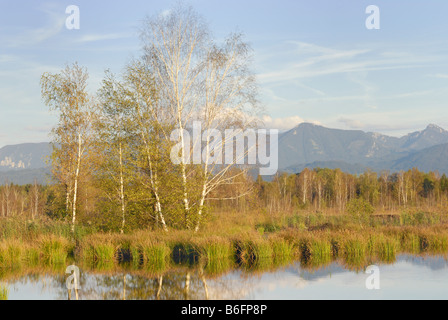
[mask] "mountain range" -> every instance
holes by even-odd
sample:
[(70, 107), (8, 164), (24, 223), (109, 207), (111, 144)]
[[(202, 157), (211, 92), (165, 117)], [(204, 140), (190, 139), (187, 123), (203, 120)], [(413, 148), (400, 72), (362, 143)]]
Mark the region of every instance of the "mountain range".
[[(385, 169), (393, 172), (410, 169), (415, 167), (422, 171), (435, 171), (448, 174), (448, 131), (434, 124), (430, 124), (423, 130), (411, 133), (399, 138), (371, 132), (366, 132), (359, 130), (351, 130), (333, 129), (309, 123), (303, 123), (279, 135), (279, 171), (294, 173), (301, 172), (305, 167), (314, 168), (318, 167), (334, 169), (339, 168), (343, 171), (354, 174), (361, 173), (369, 169), (378, 172)], [(46, 162), (51, 152), (51, 147), (49, 143), (27, 143), (16, 145), (6, 146), (0, 149), (0, 184), (6, 180), (19, 184), (31, 183), (35, 180), (41, 183), (48, 181), (49, 168)]]
[(51, 145), (46, 142), (42, 143), (28, 143), (15, 145), (11, 145), (0, 148), (0, 185), (6, 181), (18, 184), (30, 184), (36, 181), (39, 183), (43, 184), (47, 183), (50, 171), (47, 162), (51, 152)]
[(448, 131), (434, 124), (428, 125), (424, 130), (411, 133), (399, 138), (376, 133), (353, 130), (330, 129), (318, 125), (303, 123), (288, 131), (283, 133), (279, 137), (279, 169), (289, 172), (299, 172), (305, 168), (325, 167), (330, 168), (340, 168), (344, 171), (352, 173), (361, 173), (369, 168), (374, 171), (388, 170), (393, 171), (407, 170), (415, 167), (423, 171), (438, 171), (442, 173), (448, 173)]

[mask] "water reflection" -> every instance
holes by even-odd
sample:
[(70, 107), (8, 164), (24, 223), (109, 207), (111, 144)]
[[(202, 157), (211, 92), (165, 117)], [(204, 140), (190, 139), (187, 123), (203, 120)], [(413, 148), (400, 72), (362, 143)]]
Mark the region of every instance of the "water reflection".
[(275, 270), (250, 270), (243, 268), (234, 269), (218, 275), (208, 274), (202, 266), (176, 266), (165, 272), (151, 273), (143, 269), (134, 269), (130, 266), (115, 265), (112, 269), (102, 270), (80, 266), (80, 290), (68, 290), (66, 285), (67, 275), (64, 268), (17, 270), (8, 274), (4, 272), (0, 276), (0, 298), (4, 288), (9, 299), (55, 299), (62, 300), (69, 299), (92, 300), (187, 300), (224, 299), (228, 300), (245, 299), (448, 299), (448, 262), (446, 257), (438, 257), (401, 255), (393, 264), (379, 263), (381, 273), (381, 290), (367, 290), (365, 286), (366, 275), (363, 268), (353, 268), (345, 262), (337, 261), (314, 268), (299, 262), (289, 264)]

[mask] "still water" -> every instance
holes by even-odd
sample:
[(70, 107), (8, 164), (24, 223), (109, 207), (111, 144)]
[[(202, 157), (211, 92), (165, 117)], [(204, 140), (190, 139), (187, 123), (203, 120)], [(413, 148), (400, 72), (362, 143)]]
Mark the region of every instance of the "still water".
[[(318, 299), (448, 299), (448, 261), (446, 257), (400, 255), (393, 264), (376, 264), (379, 268), (379, 289), (366, 289), (366, 281), (370, 275), (364, 272), (364, 268), (355, 271), (347, 268), (340, 262), (334, 262), (326, 266), (313, 269), (304, 268), (297, 262), (276, 270), (254, 272), (235, 269), (218, 276), (210, 276), (197, 269), (185, 268), (175, 269), (160, 275), (149, 275), (142, 271), (136, 272), (116, 271), (110, 272), (84, 271), (80, 267), (80, 287), (78, 291), (78, 300), (97, 299), (207, 299), (275, 299), (287, 300)], [(45, 273), (34, 272), (6, 279), (0, 277), (0, 285), (9, 289), (8, 299), (12, 300), (19, 299), (24, 300), (41, 299), (69, 299), (69, 294), (66, 282), (68, 275), (63, 271), (44, 274)], [(75, 299), (75, 290), (70, 290), (70, 298)]]

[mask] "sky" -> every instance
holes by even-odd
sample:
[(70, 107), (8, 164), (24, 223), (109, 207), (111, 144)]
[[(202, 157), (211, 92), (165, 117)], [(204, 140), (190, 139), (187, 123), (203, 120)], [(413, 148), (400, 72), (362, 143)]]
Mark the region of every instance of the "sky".
[[(303, 122), (311, 122), (333, 128), (363, 130), (398, 136), (423, 129), (432, 122), (448, 130), (448, 1), (387, 0), (299, 0), (232, 0), (228, 1), (208, 0), (190, 0), (190, 4), (204, 17), (218, 42), (234, 31), (243, 32), (254, 53), (252, 69), (256, 75), (260, 91), (259, 99), (265, 113), (261, 117), (267, 127), (287, 130)], [(67, 65), (76, 62), (88, 69), (90, 75), (89, 90), (96, 92), (106, 69), (119, 73), (130, 60), (141, 55), (141, 45), (138, 31), (145, 17), (167, 12), (177, 1), (113, 1), (75, 1), (0, 0), (0, 147), (20, 143), (50, 141), (49, 132), (56, 123), (57, 115), (48, 111), (42, 100), (39, 80), (44, 72), (57, 73)], [(79, 6), (80, 28), (69, 30), (66, 26), (67, 15), (66, 8), (71, 5)], [(368, 29), (365, 22), (372, 13), (365, 13), (368, 5), (376, 5), (379, 10), (379, 29)]]

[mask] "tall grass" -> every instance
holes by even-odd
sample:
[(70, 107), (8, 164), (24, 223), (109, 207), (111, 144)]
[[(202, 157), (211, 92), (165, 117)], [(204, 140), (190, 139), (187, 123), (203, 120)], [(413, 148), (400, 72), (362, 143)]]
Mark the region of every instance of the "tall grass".
[(141, 252), (143, 259), (143, 263), (147, 266), (153, 267), (155, 271), (156, 270), (163, 270), (166, 268), (168, 257), (170, 256), (171, 252), (170, 248), (164, 243), (158, 242), (148, 242), (140, 245)]
[(9, 294), (9, 290), (6, 286), (0, 285), (0, 301), (8, 300)]
[(296, 258), (295, 249), (293, 243), (290, 242), (284, 239), (279, 237), (275, 237), (270, 240), (273, 251), (274, 259), (274, 264), (277, 266), (286, 265), (292, 262), (292, 260)]
[[(40, 250), (44, 263), (51, 265), (56, 265), (65, 264), (68, 254), (70, 248), (69, 243), (67, 239), (60, 236), (55, 236), (45, 236), (40, 239)], [(31, 254), (31, 259), (35, 255), (34, 250)]]
[(98, 235), (90, 235), (85, 237), (82, 243), (78, 246), (76, 256), (81, 259), (85, 262), (94, 265), (98, 265), (98, 267), (102, 267), (104, 270), (112, 268), (118, 259), (118, 255), (119, 247), (116, 243), (115, 238), (111, 235), (96, 234)]
[(333, 255), (332, 245), (327, 236), (320, 237), (316, 236), (309, 236), (300, 240), (299, 239), (299, 244), (300, 256), (301, 262), (304, 267), (311, 267), (321, 265), (325, 265), (331, 262)]
[(6, 242), (4, 241), (0, 243), (0, 267), (5, 267), (14, 268), (21, 267), (23, 262), (24, 244), (20, 241), (16, 241)]
[(210, 275), (217, 275), (223, 273), (227, 271), (233, 267), (233, 257), (234, 253), (232, 243), (227, 239), (216, 237), (195, 242), (201, 259), (203, 259), (205, 263), (204, 271)]
[(344, 250), (343, 248), (345, 262), (350, 266), (354, 267), (358, 267), (363, 266), (366, 262), (366, 254), (368, 247), (368, 242), (364, 239), (360, 237), (355, 238), (347, 239), (344, 244)]
[(349, 215), (339, 214), (307, 213), (302, 211), (288, 214), (278, 213), (271, 214), (261, 213), (250, 213), (244, 216), (237, 213), (212, 217), (213, 225), (206, 225), (201, 232), (173, 230), (168, 233), (157, 231), (137, 231), (131, 234), (110, 234), (96, 233), (83, 227), (78, 228), (78, 234), (73, 239), (67, 224), (55, 222), (31, 221), (16, 219), (0, 220), (0, 235), (5, 236), (0, 243), (0, 267), (19, 267), (23, 264), (32, 265), (45, 264), (54, 266), (63, 264), (75, 253), (75, 257), (103, 268), (111, 268), (121, 262), (131, 262), (134, 267), (160, 273), (175, 264), (184, 264), (191, 266), (200, 263), (208, 274), (218, 274), (241, 265), (243, 269), (261, 270), (287, 264), (299, 258), (304, 266), (313, 267), (327, 264), (336, 259), (342, 258), (348, 266), (360, 266), (372, 260), (393, 262), (399, 253), (448, 253), (448, 232), (447, 215), (422, 212), (407, 212), (394, 215), (393, 219), (373, 217), (370, 225), (361, 225)]

